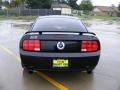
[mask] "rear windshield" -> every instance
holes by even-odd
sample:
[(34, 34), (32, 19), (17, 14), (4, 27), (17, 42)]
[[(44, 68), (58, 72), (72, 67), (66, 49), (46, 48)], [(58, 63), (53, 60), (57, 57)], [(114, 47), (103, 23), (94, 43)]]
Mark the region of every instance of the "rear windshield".
[(70, 32), (87, 32), (86, 28), (85, 27), (81, 21), (76, 19), (66, 18), (40, 18), (42, 19), (38, 19), (36, 22), (32, 31), (53, 31), (58, 32), (56, 31)]

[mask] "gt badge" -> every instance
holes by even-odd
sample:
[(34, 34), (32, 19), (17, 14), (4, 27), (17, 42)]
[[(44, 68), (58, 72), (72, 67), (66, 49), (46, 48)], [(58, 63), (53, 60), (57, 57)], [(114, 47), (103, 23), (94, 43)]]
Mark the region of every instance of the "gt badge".
[(59, 42), (57, 43), (57, 47), (59, 50), (63, 50), (65, 47), (65, 43), (63, 42)]

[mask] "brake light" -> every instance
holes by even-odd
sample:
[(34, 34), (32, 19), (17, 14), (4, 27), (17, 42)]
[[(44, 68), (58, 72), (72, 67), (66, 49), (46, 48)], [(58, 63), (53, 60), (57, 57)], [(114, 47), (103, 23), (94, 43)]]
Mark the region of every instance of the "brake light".
[(41, 46), (41, 42), (38, 40), (24, 40), (22, 44), (22, 49), (28, 51), (40, 51)]
[(97, 41), (82, 41), (81, 47), (81, 51), (86, 52), (90, 52), (99, 50), (98, 49), (98, 45)]

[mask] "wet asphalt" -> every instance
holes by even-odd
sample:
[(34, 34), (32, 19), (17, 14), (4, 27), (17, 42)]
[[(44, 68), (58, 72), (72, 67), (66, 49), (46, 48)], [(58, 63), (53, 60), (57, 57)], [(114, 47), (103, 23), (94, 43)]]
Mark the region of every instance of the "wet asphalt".
[[(90, 75), (85, 72), (58, 72), (42, 71), (45, 75), (49, 76), (49, 77), (67, 88), (67, 89), (72, 90), (120, 90), (120, 21), (110, 21), (96, 20), (93, 20), (89, 21), (84, 21), (87, 26), (89, 30), (96, 33), (100, 40), (102, 49), (101, 51), (101, 55), (99, 63), (92, 74), (90, 74)], [(15, 56), (19, 57), (19, 43), (20, 39), (22, 36), (27, 30), (29, 26), (29, 25), (32, 21), (12, 20), (0, 20), (0, 44), (9, 50), (15, 55), (13, 56), (5, 50), (4, 49), (0, 47), (0, 90), (57, 90), (61, 89), (59, 88), (48, 81), (37, 74), (36, 73), (32, 74), (32, 75), (22, 69), (20, 62), (16, 60)]]

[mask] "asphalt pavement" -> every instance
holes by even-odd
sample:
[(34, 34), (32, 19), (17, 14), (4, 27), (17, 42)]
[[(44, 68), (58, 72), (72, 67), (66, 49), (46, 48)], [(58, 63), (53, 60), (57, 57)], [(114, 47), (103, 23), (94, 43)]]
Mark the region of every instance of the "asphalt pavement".
[(95, 32), (99, 38), (101, 43), (102, 50), (101, 51), (101, 55), (99, 63), (92, 74), (88, 74), (85, 72), (61, 72), (45, 71), (35, 72), (34, 74), (30, 74), (22, 69), (20, 62), (19, 53), (19, 43), (20, 39), (22, 36), (27, 30), (31, 21), (13, 20), (0, 20), (0, 72), (0, 90), (120, 90), (120, 22), (114, 21), (105, 21), (99, 20), (85, 21), (86, 25), (87, 25), (89, 30)]

